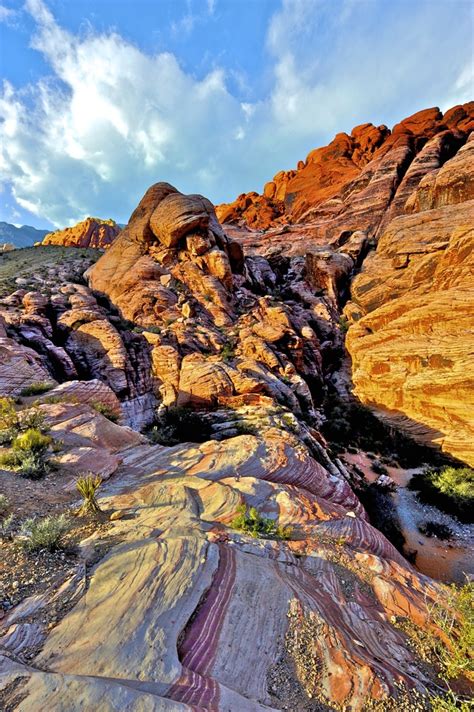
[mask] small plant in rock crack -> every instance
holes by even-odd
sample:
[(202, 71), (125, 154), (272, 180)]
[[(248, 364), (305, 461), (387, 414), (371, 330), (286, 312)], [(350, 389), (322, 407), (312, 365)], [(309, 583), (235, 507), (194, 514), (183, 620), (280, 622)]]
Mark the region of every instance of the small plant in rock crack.
[(254, 538), (270, 538), (288, 540), (292, 534), (292, 528), (279, 525), (272, 519), (261, 516), (256, 508), (252, 507), (248, 509), (246, 505), (242, 504), (237, 508), (238, 514), (232, 521), (231, 528), (250, 534)]
[(228, 362), (232, 360), (235, 356), (235, 346), (230, 342), (226, 342), (222, 348), (220, 355), (223, 361), (227, 363)]
[(343, 334), (346, 334), (349, 329), (350, 324), (348, 320), (345, 316), (341, 316), (338, 323), (340, 329)]
[(42, 394), (52, 389), (54, 385), (53, 383), (44, 381), (34, 382), (23, 388), (20, 393), (20, 396), (25, 397)]
[(24, 549), (30, 552), (37, 551), (43, 549), (53, 551), (59, 548), (63, 545), (63, 539), (70, 527), (69, 521), (65, 513), (58, 516), (51, 515), (41, 519), (32, 518), (28, 519), (22, 524), (18, 538), (18, 541)]
[(102, 511), (100, 508), (96, 498), (96, 494), (103, 480), (98, 476), (93, 477), (92, 473), (78, 478), (76, 484), (76, 488), (83, 498), (83, 503), (78, 512), (78, 515), (97, 514)]

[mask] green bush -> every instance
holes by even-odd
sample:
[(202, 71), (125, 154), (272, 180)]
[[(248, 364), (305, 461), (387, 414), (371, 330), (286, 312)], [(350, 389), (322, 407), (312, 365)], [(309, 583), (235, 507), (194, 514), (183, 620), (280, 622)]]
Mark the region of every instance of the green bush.
[(9, 444), (18, 431), (19, 425), (18, 415), (15, 409), (13, 398), (3, 397), (0, 400), (0, 444)]
[(31, 428), (36, 429), (42, 432), (46, 431), (44, 414), (36, 407), (21, 411), (16, 411), (13, 399), (4, 397), (0, 399), (0, 444), (10, 444), (18, 434)]
[(50, 464), (48, 458), (48, 449), (53, 440), (49, 436), (36, 429), (31, 428), (22, 433), (18, 434), (13, 441), (11, 450), (0, 455), (0, 465), (8, 469), (16, 470), (26, 477), (33, 479), (38, 479), (46, 473)]
[(162, 445), (171, 446), (183, 442), (203, 442), (209, 439), (211, 434), (209, 425), (202, 418), (198, 413), (189, 408), (175, 406), (168, 409), (165, 417), (150, 430), (148, 434), (151, 441)]
[(5, 538), (10, 536), (12, 532), (12, 526), (14, 518), (13, 514), (11, 514), (0, 521), (0, 537)]
[(451, 689), (447, 694), (442, 697), (437, 696), (431, 698), (432, 712), (472, 712), (473, 707), (470, 701), (460, 699)]
[(54, 384), (47, 382), (34, 382), (29, 385), (23, 388), (20, 392), (20, 396), (25, 397), (42, 394), (50, 390), (54, 387)]
[(39, 430), (42, 432), (46, 432), (48, 428), (45, 424), (45, 417), (43, 412), (36, 406), (19, 413), (18, 415), (19, 425), (19, 430), (24, 431), (31, 428)]
[(112, 422), (117, 423), (119, 418), (116, 412), (107, 404), (103, 402), (98, 401), (90, 404), (97, 412), (101, 414)]
[(54, 551), (62, 546), (64, 536), (70, 528), (69, 519), (63, 514), (56, 516), (49, 516), (42, 519), (36, 519), (32, 518), (25, 520), (20, 529), (20, 544), (28, 551), (35, 551), (43, 549)]
[(422, 473), (413, 476), (408, 485), (409, 489), (417, 491), (420, 499), (424, 502), (435, 506), (456, 516), (462, 521), (469, 522), (473, 521), (474, 511), (474, 470), (467, 467), (457, 468), (450, 466), (437, 470), (426, 470)]
[(52, 441), (51, 437), (40, 432), (40, 430), (34, 428), (30, 428), (24, 432), (18, 435), (13, 442), (12, 445), (14, 452), (25, 453), (33, 453), (38, 454), (46, 452)]
[(284, 527), (279, 525), (272, 519), (261, 516), (255, 507), (248, 509), (244, 503), (238, 507), (238, 515), (231, 521), (231, 528), (250, 534), (253, 538), (262, 538), (287, 539), (291, 538), (292, 530), (290, 527)]
[(223, 361), (227, 363), (231, 361), (235, 356), (235, 346), (229, 342), (225, 343), (220, 353), (220, 355)]

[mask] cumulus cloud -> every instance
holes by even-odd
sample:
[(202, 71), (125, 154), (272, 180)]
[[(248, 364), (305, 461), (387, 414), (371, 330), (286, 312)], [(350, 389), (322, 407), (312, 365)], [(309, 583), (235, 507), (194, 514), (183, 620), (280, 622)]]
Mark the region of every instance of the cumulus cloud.
[[(74, 35), (60, 27), (43, 0), (27, 0), (26, 7), (37, 25), (32, 45), (51, 67), (51, 75), (30, 86), (17, 88), (5, 81), (0, 97), (2, 155), (0, 169), (17, 203), (25, 209), (60, 226), (93, 214), (124, 221), (150, 183), (164, 179), (184, 191), (201, 192), (216, 202), (232, 198), (243, 190), (258, 189), (280, 168), (291, 167), (313, 147), (330, 139), (335, 130), (349, 130), (360, 121), (394, 122), (416, 109), (441, 102), (448, 96), (452, 104), (466, 97), (469, 81), (463, 73), (467, 58), (462, 54), (463, 24), (446, 39), (446, 25), (441, 23), (443, 3), (411, 4), (411, 27), (393, 11), (387, 27), (373, 26), (373, 3), (345, 0), (337, 4), (328, 0), (284, 0), (269, 22), (266, 41), (270, 88), (258, 103), (241, 102), (229, 91), (226, 70), (218, 67), (199, 79), (185, 71), (174, 54), (164, 52), (149, 56), (115, 32)], [(443, 59), (430, 56), (436, 41)], [(216, 2), (207, 2), (207, 12), (215, 12)]]

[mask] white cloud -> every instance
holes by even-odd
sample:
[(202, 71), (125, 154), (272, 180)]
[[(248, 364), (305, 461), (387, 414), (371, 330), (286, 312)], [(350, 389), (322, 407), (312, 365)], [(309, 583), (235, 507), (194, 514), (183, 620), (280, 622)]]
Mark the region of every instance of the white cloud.
[[(169, 181), (185, 192), (201, 192), (217, 202), (234, 197), (245, 190), (258, 189), (280, 169), (292, 167), (314, 147), (330, 140), (335, 131), (348, 130), (361, 121), (395, 122), (416, 110), (448, 100), (451, 105), (468, 98), (469, 80), (462, 48), (462, 30), (448, 32), (442, 22), (442, 3), (410, 4), (410, 25), (402, 13), (392, 12), (387, 26), (374, 26), (370, 12), (377, 3), (323, 0), (284, 0), (272, 18), (267, 31), (267, 49), (272, 81), (268, 94), (257, 103), (241, 102), (229, 92), (224, 69), (218, 68), (199, 79), (185, 72), (174, 55), (164, 52), (150, 57), (116, 33), (73, 35), (59, 27), (43, 0), (27, 0), (26, 6), (38, 26), (32, 43), (52, 69), (52, 76), (20, 90), (5, 82), (0, 97), (0, 169), (19, 206), (60, 226), (93, 214), (125, 220), (149, 185), (159, 180)], [(212, 1), (206, 5), (209, 15), (216, 10)]]
[(0, 24), (1, 22), (9, 24), (15, 19), (17, 15), (16, 11), (1, 4), (0, 5)]

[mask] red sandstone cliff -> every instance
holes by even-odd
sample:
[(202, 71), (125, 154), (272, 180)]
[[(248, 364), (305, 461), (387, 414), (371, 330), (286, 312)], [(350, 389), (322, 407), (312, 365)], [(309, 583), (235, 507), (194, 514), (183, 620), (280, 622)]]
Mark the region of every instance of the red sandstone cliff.
[(105, 220), (89, 217), (83, 221), (79, 222), (75, 226), (56, 231), (45, 236), (43, 240), (42, 244), (47, 245), (61, 245), (70, 247), (93, 248), (103, 249), (109, 247), (122, 229), (112, 220)]

